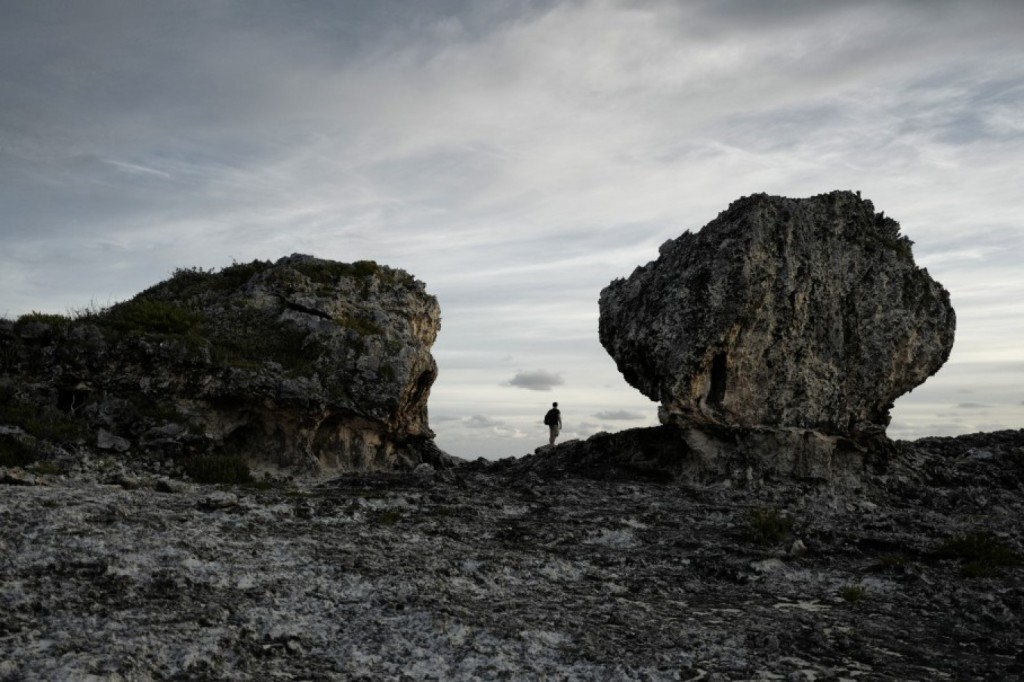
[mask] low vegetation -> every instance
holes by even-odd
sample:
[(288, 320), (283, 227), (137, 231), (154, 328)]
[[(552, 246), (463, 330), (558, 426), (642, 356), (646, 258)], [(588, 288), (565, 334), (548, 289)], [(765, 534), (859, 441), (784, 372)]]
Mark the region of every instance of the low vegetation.
[(8, 437), (4, 437), (0, 439), (0, 467), (24, 467), (28, 466), (36, 461), (37, 457), (35, 450), (17, 439)]
[(979, 530), (955, 535), (948, 538), (941, 544), (935, 554), (938, 559), (956, 560), (960, 563), (961, 573), (966, 577), (989, 577), (996, 574), (1002, 568), (1022, 565), (1022, 557), (1010, 547), (1007, 543), (989, 530)]
[(840, 589), (839, 596), (845, 601), (852, 603), (860, 601), (865, 597), (867, 591), (866, 588), (860, 585), (847, 585)]
[(26, 325), (30, 323), (39, 323), (48, 325), (61, 327), (67, 325), (72, 321), (72, 317), (56, 314), (50, 314), (32, 311), (33, 312), (20, 316), (15, 322), (15, 329), (19, 330)]
[(205, 330), (205, 335), (210, 347), (211, 358), (215, 363), (248, 369), (259, 369), (265, 361), (272, 360), (293, 371), (307, 371), (320, 353), (320, 349), (314, 344), (307, 342), (307, 334), (303, 329), (288, 321), (281, 321), (266, 311), (254, 308), (242, 307), (225, 312), (222, 318)]
[(353, 331), (361, 336), (374, 335), (381, 335), (384, 331), (380, 326), (373, 321), (356, 315), (337, 316), (335, 320), (340, 326)]
[(75, 442), (85, 437), (88, 431), (84, 422), (56, 409), (6, 402), (0, 404), (0, 423), (11, 426), (16, 426), (34, 437), (59, 442)]
[(382, 268), (373, 260), (361, 260), (350, 264), (331, 261), (320, 261), (302, 262), (295, 264), (295, 269), (310, 278), (313, 282), (321, 284), (333, 284), (343, 277), (365, 278), (378, 274)]
[(207, 484), (248, 484), (252, 482), (251, 472), (247, 463), (242, 457), (228, 456), (205, 455), (190, 457), (184, 461), (183, 466), (185, 473), (195, 482)]
[(908, 561), (907, 557), (901, 554), (887, 554), (879, 557), (877, 565), (877, 569), (885, 571), (890, 571), (899, 570), (903, 568), (907, 565)]
[(750, 541), (764, 545), (776, 544), (785, 540), (791, 536), (794, 523), (794, 518), (775, 508), (760, 507), (752, 510), (747, 514), (745, 536)]

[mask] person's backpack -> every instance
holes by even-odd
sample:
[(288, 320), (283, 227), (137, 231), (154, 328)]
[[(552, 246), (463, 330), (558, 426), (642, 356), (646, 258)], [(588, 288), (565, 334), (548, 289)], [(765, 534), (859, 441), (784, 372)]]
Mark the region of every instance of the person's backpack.
[(543, 422), (546, 425), (556, 425), (558, 422), (558, 412), (553, 407), (545, 414)]

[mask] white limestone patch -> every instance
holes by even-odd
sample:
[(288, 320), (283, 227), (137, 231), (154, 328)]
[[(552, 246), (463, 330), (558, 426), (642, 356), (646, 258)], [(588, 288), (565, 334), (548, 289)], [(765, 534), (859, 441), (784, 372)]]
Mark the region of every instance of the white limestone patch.
[(591, 531), (583, 542), (587, 544), (594, 544), (616, 549), (628, 549), (636, 547), (639, 544), (631, 527), (624, 529), (604, 529), (597, 531)]
[(801, 601), (791, 602), (785, 601), (774, 604), (774, 608), (782, 610), (793, 609), (811, 612), (819, 612), (826, 611), (830, 609), (829, 605), (822, 604), (816, 600), (809, 600), (807, 601)]
[(578, 564), (558, 558), (554, 558), (540, 568), (537, 573), (548, 580), (555, 582), (573, 582), (579, 580), (584, 574), (584, 568)]

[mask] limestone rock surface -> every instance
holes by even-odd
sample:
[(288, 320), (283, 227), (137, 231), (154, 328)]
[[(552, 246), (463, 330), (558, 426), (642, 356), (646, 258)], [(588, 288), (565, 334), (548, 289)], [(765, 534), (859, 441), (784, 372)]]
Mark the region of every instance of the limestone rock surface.
[(127, 470), (109, 485), (101, 461), (80, 464), (66, 475), (0, 477), (0, 680), (465, 680), (645, 681), (808, 680), (909, 681), (1020, 680), (1024, 672), (1024, 525), (1024, 430), (902, 444), (887, 476), (861, 491), (839, 491), (789, 480), (755, 487), (695, 486), (632, 479), (590, 480), (544, 467), (550, 455), (535, 456), (526, 472), (513, 462), (444, 470), (431, 477), (398, 472), (347, 474), (323, 482), (297, 481), (295, 487), (211, 489), (158, 479), (154, 487), (145, 471)]
[(661, 405), (662, 421), (687, 426), (709, 425), (805, 429), (861, 439), (884, 435), (893, 401), (934, 374), (948, 358), (954, 340), (955, 316), (947, 292), (913, 261), (910, 241), (900, 234), (899, 223), (876, 212), (872, 203), (851, 192), (839, 191), (800, 200), (762, 194), (739, 199), (696, 234), (688, 232), (662, 245), (659, 258), (607, 286), (600, 295), (600, 338), (628, 382)]
[(106, 452), (180, 459), (200, 455), (226, 455), (244, 458), (254, 469), (316, 473), (331, 471), (412, 468), (425, 460), (441, 466), (448, 457), (435, 447), (428, 422), (427, 399), (438, 370), (429, 350), (441, 326), (438, 301), (410, 274), (368, 261), (347, 264), (298, 254), (277, 261), (236, 264), (219, 271), (179, 270), (171, 278), (108, 310), (70, 318), (35, 314), (0, 324), (4, 352), (0, 357), (0, 422), (69, 447), (95, 445)]

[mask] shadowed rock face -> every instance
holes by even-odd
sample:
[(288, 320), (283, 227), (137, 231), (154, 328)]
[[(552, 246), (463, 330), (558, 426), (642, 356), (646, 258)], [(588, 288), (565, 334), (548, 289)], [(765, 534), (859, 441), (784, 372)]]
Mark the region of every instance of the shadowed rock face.
[(658, 259), (607, 286), (600, 295), (600, 339), (627, 380), (647, 396), (662, 403), (661, 421), (687, 425), (709, 424), (740, 427), (791, 427), (859, 438), (884, 434), (893, 401), (935, 373), (947, 359), (954, 340), (955, 316), (947, 292), (913, 261), (910, 240), (900, 235), (898, 223), (875, 211), (871, 203), (850, 192), (835, 192), (802, 200), (759, 194), (738, 200), (697, 234), (687, 233), (662, 245)]
[(411, 274), (366, 261), (348, 264), (293, 254), (274, 263), (237, 264), (218, 272), (180, 270), (170, 279), (107, 311), (74, 319), (35, 319), (30, 315), (0, 330), (7, 351), (2, 361), (3, 409), (0, 416), (31, 411), (70, 425), (102, 451), (161, 453), (175, 458), (195, 454), (239, 455), (256, 467), (308, 473), (411, 467), (422, 461), (441, 462), (446, 457), (435, 447), (427, 416), (427, 399), (438, 370), (429, 350), (440, 328), (439, 304)]

